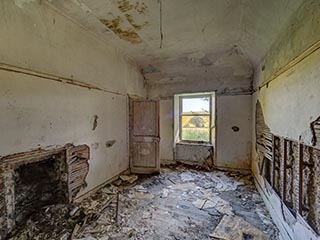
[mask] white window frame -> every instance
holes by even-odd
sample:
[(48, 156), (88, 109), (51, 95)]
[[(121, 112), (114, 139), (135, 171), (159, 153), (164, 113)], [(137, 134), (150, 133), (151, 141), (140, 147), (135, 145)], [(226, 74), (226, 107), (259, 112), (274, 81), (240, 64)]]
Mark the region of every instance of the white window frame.
[[(212, 97), (213, 97), (212, 93), (199, 93), (197, 94), (186, 94), (178, 95), (179, 107), (179, 120), (178, 118), (179, 124), (179, 139), (178, 143), (185, 143), (204, 144), (211, 144), (212, 142), (212, 114), (213, 109), (212, 106)], [(182, 137), (182, 117), (185, 116), (209, 116), (209, 129), (208, 127), (209, 133), (209, 141), (203, 141), (187, 140), (183, 140)], [(183, 114), (183, 108), (182, 103), (183, 99), (199, 98), (203, 98), (208, 96), (209, 100), (209, 113), (207, 114)]]

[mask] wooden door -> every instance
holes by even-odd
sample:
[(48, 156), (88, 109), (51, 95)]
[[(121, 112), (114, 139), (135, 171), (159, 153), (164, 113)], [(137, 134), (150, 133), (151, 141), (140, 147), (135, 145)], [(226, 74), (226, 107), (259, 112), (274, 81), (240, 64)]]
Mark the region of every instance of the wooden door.
[(159, 102), (150, 100), (142, 100), (130, 99), (130, 167), (132, 173), (143, 173), (147, 174), (152, 173), (157, 173), (160, 171), (159, 148), (159, 143), (160, 139), (159, 134)]

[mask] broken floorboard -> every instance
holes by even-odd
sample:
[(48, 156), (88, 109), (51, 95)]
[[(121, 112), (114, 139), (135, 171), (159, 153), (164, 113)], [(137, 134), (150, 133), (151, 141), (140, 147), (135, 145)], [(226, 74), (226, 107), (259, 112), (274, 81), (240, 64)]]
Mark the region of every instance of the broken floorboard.
[[(163, 168), (160, 175), (148, 177), (142, 175), (137, 181), (135, 176), (128, 176), (120, 178), (122, 182), (117, 182), (118, 186), (112, 184), (102, 189), (79, 204), (48, 206), (36, 215), (32, 216), (26, 223), (11, 239), (17, 240), (32, 239), (83, 239), (92, 240), (97, 239), (101, 240), (122, 239), (227, 239), (278, 239), (278, 231), (274, 225), (259, 195), (252, 182), (251, 176), (217, 171), (213, 172), (198, 171), (179, 167), (180, 168)], [(242, 229), (244, 225), (246, 229)]]

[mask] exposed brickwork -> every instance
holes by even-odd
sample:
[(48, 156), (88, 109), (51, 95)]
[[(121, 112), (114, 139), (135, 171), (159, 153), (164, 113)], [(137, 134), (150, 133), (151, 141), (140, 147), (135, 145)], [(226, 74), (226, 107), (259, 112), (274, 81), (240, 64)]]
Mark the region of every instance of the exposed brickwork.
[(66, 155), (67, 159), (68, 171), (68, 182), (69, 200), (72, 201), (76, 196), (82, 188), (86, 186), (86, 182), (85, 180), (87, 175), (89, 171), (89, 165), (88, 161), (90, 157), (90, 150), (88, 146), (86, 145), (75, 146), (69, 145), (71, 146), (67, 146)]
[(284, 181), (283, 188), (283, 200), (287, 207), (294, 213), (297, 211), (298, 207), (296, 199), (298, 198), (299, 191), (296, 190), (298, 190), (299, 182), (295, 181), (297, 178), (299, 174), (298, 175), (298, 170), (296, 167), (299, 163), (298, 153), (299, 153), (298, 143), (299, 142), (286, 139), (284, 141), (284, 171), (283, 178), (284, 176), (283, 183)]
[[(5, 195), (4, 180), (3, 171), (0, 166), (0, 237), (6, 234), (7, 225), (6, 218), (7, 220), (6, 209)], [(1, 237), (0, 238), (1, 240)]]
[(320, 169), (320, 150), (314, 148), (309, 146), (302, 145), (300, 148), (301, 164), (300, 163), (301, 185), (301, 207), (300, 212), (303, 217), (319, 235), (320, 233), (320, 175), (319, 177)]
[[(40, 204), (46, 204), (52, 202), (61, 201), (58, 199), (65, 199), (69, 202), (73, 201), (79, 191), (87, 185), (85, 180), (89, 170), (90, 148), (86, 145), (75, 146), (71, 144), (67, 144), (66, 146), (57, 148), (50, 150), (39, 149), (21, 153), (10, 155), (0, 158), (0, 239), (2, 239), (12, 230), (17, 226), (30, 211), (23, 208), (23, 206), (36, 202)], [(35, 175), (41, 175), (48, 176), (41, 184), (41, 179), (34, 178), (32, 173), (33, 169), (37, 171)], [(33, 179), (29, 185), (23, 180), (24, 178)], [(43, 188), (47, 188), (47, 192), (43, 193)], [(37, 195), (41, 196), (41, 199), (37, 199)], [(36, 192), (41, 190), (41, 194)], [(33, 192), (33, 195), (27, 193)], [(36, 206), (30, 206), (31, 209)], [(18, 190), (19, 194), (14, 191)]]
[(282, 175), (282, 169), (283, 157), (282, 150), (283, 142), (281, 138), (277, 136), (274, 136), (273, 141), (274, 145), (273, 146), (273, 180), (272, 184), (274, 189), (281, 198), (282, 196), (282, 183), (281, 179)]

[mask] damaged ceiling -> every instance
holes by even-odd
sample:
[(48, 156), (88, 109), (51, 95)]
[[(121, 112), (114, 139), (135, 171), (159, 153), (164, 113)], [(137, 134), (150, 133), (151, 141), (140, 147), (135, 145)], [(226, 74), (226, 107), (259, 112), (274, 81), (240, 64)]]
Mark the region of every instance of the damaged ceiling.
[(142, 69), (145, 78), (148, 84), (152, 85), (203, 80), (210, 81), (214, 75), (213, 82), (221, 78), (233, 76), (250, 80), (253, 73), (253, 67), (257, 65), (264, 56), (281, 31), (287, 26), (291, 16), (298, 8), (304, 0), (224, 0), (137, 0), (133, 1), (125, 0), (47, 0), (57, 9), (75, 20), (100, 37), (110, 45), (115, 46), (136, 61)]

